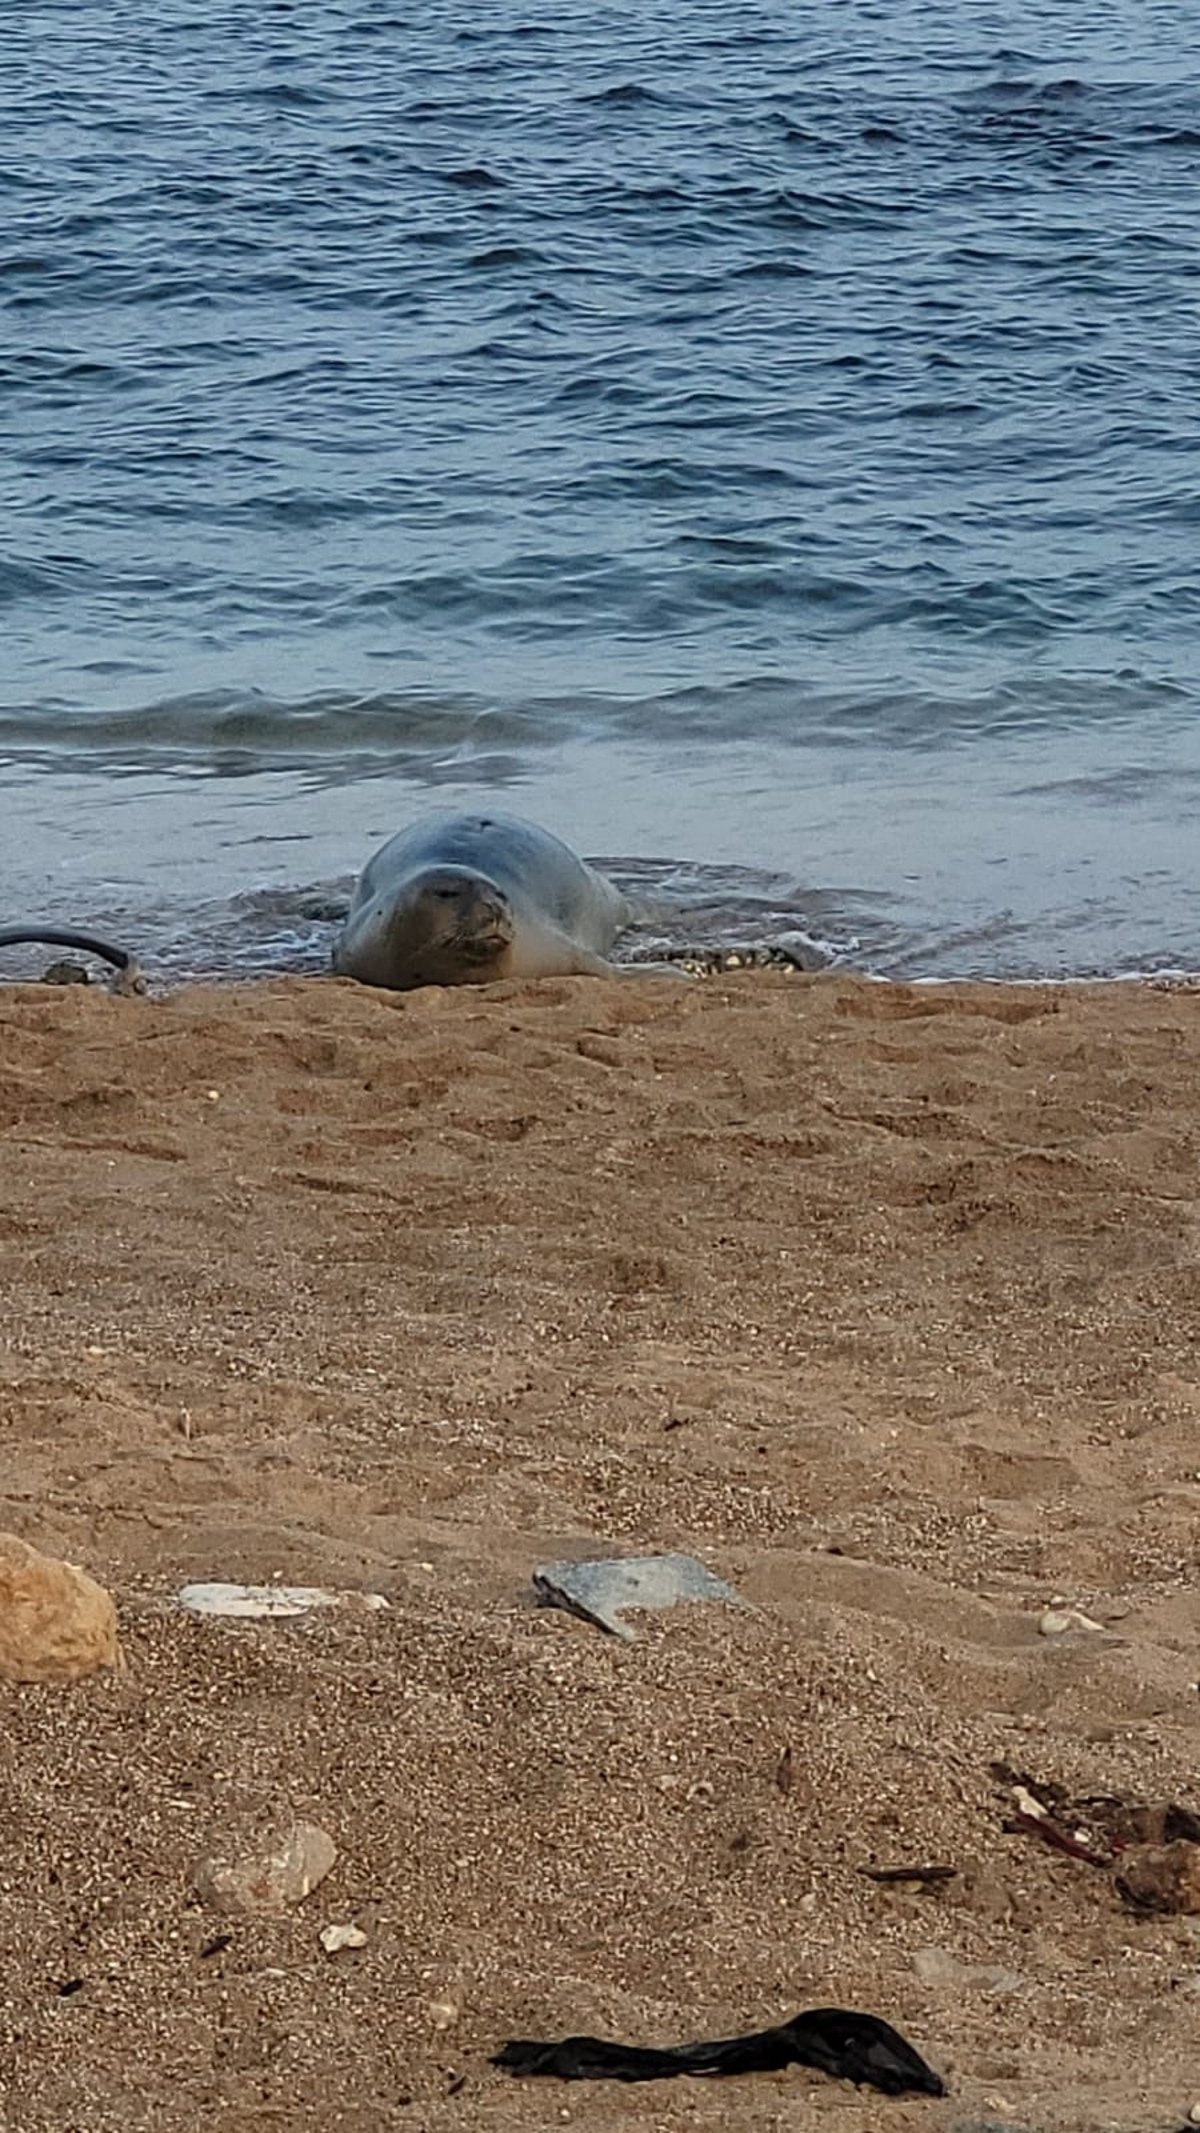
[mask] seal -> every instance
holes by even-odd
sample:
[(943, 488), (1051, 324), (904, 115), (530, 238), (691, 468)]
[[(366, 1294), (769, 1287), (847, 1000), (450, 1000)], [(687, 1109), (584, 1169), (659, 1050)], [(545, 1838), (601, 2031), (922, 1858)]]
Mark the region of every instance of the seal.
[(426, 817), (396, 835), (372, 857), (358, 882), (344, 927), (333, 946), (333, 971), (390, 990), (558, 975), (680, 975), (671, 965), (614, 965), (606, 958), (616, 939), (638, 914), (627, 898), (555, 836), (531, 823), (506, 814), (441, 813)]

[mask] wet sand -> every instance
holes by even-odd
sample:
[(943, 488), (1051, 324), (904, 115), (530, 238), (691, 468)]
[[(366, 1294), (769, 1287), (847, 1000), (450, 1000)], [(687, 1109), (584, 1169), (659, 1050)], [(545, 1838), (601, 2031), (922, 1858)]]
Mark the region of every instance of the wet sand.
[[(1043, 2133), (1179, 2126), (1196, 2097), (1200, 1920), (1132, 1915), (1108, 1873), (1015, 1831), (995, 1761), (1084, 1795), (1200, 1805), (1195, 1576), (1200, 1500), (1200, 994), (1151, 988), (914, 988), (750, 974), (683, 987), (579, 980), (395, 998), (320, 979), (188, 991), (149, 1001), (25, 985), (0, 988), (0, 1521), (116, 1591), (129, 1669), (71, 1689), (1, 1689), (0, 2089), (21, 2132), (355, 2133), (576, 2124), (604, 2133), (680, 2127), (949, 2129), (988, 2118)], [(486, 2063), (505, 2036), (590, 2031), (651, 2043), (757, 2028), (828, 2003), (868, 2009), (898, 2025), (948, 2080), (947, 2100), (890, 2102), (802, 2072), (634, 2088), (516, 2084)], [(751, 1603), (642, 1617), (631, 1646), (532, 1603), (529, 1572), (544, 1558), (618, 1550), (693, 1552)], [(320, 1822), (340, 1847), (331, 1876), (284, 1920), (213, 1917), (190, 1893), (194, 1864), (270, 1810)], [(172, 1605), (187, 1578), (275, 1578), (384, 1592), (390, 1609), (264, 1624), (201, 1623)], [(957, 1872), (929, 1889), (874, 1883), (863, 1868), (939, 1863)], [(1101, 1625), (1047, 1637), (1038, 1622), (1059, 1601)], [(352, 1919), (367, 1945), (328, 1957), (320, 1928)]]

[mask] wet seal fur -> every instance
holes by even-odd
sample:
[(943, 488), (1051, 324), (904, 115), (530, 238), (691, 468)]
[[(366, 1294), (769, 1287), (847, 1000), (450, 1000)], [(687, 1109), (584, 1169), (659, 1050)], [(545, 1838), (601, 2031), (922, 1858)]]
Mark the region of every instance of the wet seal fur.
[(444, 813), (426, 817), (396, 835), (373, 856), (361, 876), (332, 956), (334, 971), (373, 986), (394, 990), (562, 975), (682, 975), (674, 966), (659, 964), (613, 965), (607, 958), (616, 938), (637, 917), (636, 906), (557, 838), (534, 824), (503, 814)]

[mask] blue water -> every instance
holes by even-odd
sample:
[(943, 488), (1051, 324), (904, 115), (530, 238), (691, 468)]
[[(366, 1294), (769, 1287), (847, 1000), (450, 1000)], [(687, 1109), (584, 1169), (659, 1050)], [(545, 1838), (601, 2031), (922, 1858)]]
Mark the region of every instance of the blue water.
[(716, 4), (401, 6), (393, 0), (281, 0), (255, 10), (203, 0), (120, 0), (104, 11), (62, 0), (9, 13), (0, 45), (0, 390), (5, 506), (0, 532), (0, 903), (128, 923), (177, 961), (205, 938), (234, 954), (245, 912), (347, 877), (379, 836), (427, 805), (494, 790), (587, 848), (745, 918), (809, 921), (845, 958), (908, 971), (1112, 970), (1200, 962), (1193, 813), (1200, 790), (1200, 211), (1200, 7), (1124, 1), (1097, 14), (981, 0)]

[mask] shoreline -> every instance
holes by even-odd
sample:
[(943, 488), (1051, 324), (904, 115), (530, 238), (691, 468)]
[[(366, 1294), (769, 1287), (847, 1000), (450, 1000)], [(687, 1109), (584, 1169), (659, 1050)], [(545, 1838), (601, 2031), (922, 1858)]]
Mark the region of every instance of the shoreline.
[(144, 961), (196, 976), (225, 968), (260, 977), (326, 960), (321, 904), (344, 896), (374, 847), (426, 809), (511, 800), (636, 895), (676, 912), (660, 929), (677, 946), (690, 944), (694, 927), (709, 944), (799, 931), (834, 958), (905, 980), (914, 972), (962, 980), (1186, 969), (1197, 961), (1190, 826), (1186, 805), (1195, 770), (1154, 742), (1154, 777), (1110, 736), (1089, 738), (1084, 764), (1060, 734), (1053, 763), (1026, 761), (1023, 744), (992, 740), (968, 790), (953, 757), (932, 776), (926, 756), (874, 746), (862, 757), (828, 748), (707, 745), (681, 754), (666, 738), (653, 747), (578, 738), (552, 750), (521, 749), (503, 763), (476, 752), (370, 769), (334, 759), (321, 770), (246, 767), (221, 776), (216, 760), (201, 756), (190, 775), (171, 767), (94, 770), (11, 764), (0, 779), (12, 826), (7, 915), (114, 931)]

